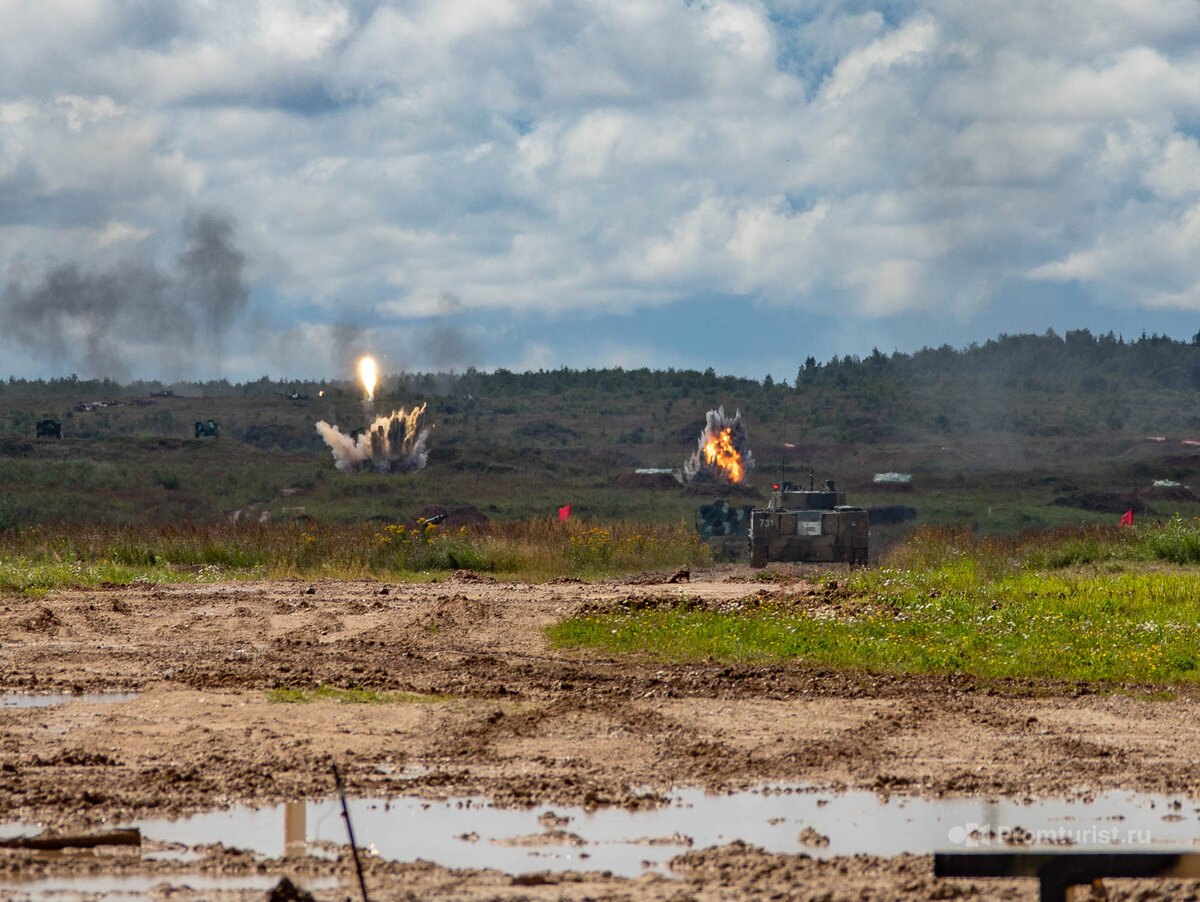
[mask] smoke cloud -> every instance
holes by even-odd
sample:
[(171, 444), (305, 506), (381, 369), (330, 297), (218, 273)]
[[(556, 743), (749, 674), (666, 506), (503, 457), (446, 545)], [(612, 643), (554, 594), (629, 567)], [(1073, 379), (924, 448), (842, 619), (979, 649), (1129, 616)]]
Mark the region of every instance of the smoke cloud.
[(747, 481), (755, 466), (753, 455), (749, 447), (747, 432), (739, 411), (731, 419), (726, 416), (722, 405), (719, 409), (707, 411), (706, 424), (699, 437), (697, 451), (686, 461), (677, 476), (682, 483), (716, 483), (739, 484)]
[(87, 271), (72, 263), (52, 267), (37, 280), (28, 280), (22, 272), (12, 272), (0, 304), (0, 322), (4, 331), (30, 348), (52, 356), (90, 376), (128, 380), (131, 376), (131, 359), (154, 355), (166, 368), (181, 372), (196, 357), (198, 332), (210, 342), (203, 350), (208, 359), (218, 353), (224, 338), (246, 310), (249, 294), (242, 278), (245, 256), (235, 247), (233, 222), (211, 213), (195, 213), (184, 219), (185, 249), (173, 270), (164, 271), (148, 262), (123, 261), (104, 271)]
[(379, 472), (413, 473), (425, 468), (428, 456), (427, 443), (432, 428), (422, 425), (426, 404), (408, 411), (402, 409), (387, 416), (377, 417), (368, 429), (356, 437), (342, 433), (339, 428), (324, 421), (316, 422), (316, 429), (332, 451), (336, 467), (344, 472), (355, 472), (369, 466)]
[(233, 244), (233, 223), (212, 214), (190, 214), (185, 220), (186, 248), (179, 265), (179, 291), (187, 307), (194, 312), (213, 337), (220, 339), (247, 309), (249, 293), (241, 278), (246, 257)]
[(329, 353), (336, 371), (343, 373), (355, 372), (360, 359), (369, 352), (372, 346), (378, 346), (384, 342), (376, 335), (369, 334), (367, 330), (354, 323), (343, 321), (333, 324), (329, 329), (327, 335), (329, 346)]

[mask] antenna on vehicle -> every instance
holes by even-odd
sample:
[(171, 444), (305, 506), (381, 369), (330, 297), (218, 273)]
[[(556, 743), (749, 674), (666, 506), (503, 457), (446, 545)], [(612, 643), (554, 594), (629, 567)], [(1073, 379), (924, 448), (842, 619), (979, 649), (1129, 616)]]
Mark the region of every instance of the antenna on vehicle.
[(787, 450), (789, 446), (786, 440), (787, 436), (788, 418), (788, 406), (786, 401), (783, 406), (783, 455), (781, 461), (780, 478), (779, 483), (782, 488), (786, 484), (785, 477), (786, 474)]

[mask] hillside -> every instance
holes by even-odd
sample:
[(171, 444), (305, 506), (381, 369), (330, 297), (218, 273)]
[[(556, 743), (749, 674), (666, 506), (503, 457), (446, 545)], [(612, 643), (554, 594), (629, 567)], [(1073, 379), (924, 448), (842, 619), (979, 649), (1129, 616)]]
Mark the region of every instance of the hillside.
[[(794, 379), (757, 381), (696, 371), (605, 370), (392, 375), (384, 380), (375, 403), (379, 412), (428, 403), (427, 420), (433, 427), (428, 468), (413, 475), (339, 472), (313, 424), (324, 419), (348, 432), (369, 422), (362, 390), (350, 382), (140, 383), (129, 385), (73, 378), (0, 383), (0, 527), (16, 528), (55, 521), (153, 522), (218, 521), (235, 516), (407, 520), (430, 506), (472, 505), (494, 520), (548, 517), (569, 502), (575, 515), (601, 521), (627, 518), (692, 523), (697, 505), (713, 498), (715, 491), (634, 475), (635, 468), (677, 468), (694, 449), (708, 409), (741, 410), (758, 468), (747, 487), (721, 492), (735, 504), (760, 502), (781, 472), (789, 478), (835, 478), (860, 505), (911, 505), (922, 523), (967, 524), (987, 534), (1110, 518), (1130, 506), (1155, 516), (1200, 513), (1186, 487), (1152, 488), (1156, 479), (1188, 483), (1200, 474), (1200, 346), (1151, 335), (1133, 341), (1072, 331), (1065, 336), (1002, 336), (983, 345), (799, 363)], [(909, 486), (875, 485), (873, 474), (891, 471), (912, 474)], [(194, 422), (211, 418), (221, 424), (218, 437), (194, 438)], [(36, 422), (48, 419), (61, 423), (62, 438), (37, 438)]]

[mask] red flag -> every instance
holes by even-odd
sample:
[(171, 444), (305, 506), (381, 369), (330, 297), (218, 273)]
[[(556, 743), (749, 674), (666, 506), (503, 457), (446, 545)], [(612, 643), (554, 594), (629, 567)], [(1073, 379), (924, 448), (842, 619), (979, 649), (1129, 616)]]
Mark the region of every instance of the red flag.
[(569, 518), (571, 511), (571, 507), (569, 503), (563, 507), (559, 508), (558, 513), (560, 522), (564, 522)]
[(1119, 526), (1133, 526), (1134, 522), (1133, 516), (1134, 512), (1131, 507), (1121, 518), (1119, 522)]

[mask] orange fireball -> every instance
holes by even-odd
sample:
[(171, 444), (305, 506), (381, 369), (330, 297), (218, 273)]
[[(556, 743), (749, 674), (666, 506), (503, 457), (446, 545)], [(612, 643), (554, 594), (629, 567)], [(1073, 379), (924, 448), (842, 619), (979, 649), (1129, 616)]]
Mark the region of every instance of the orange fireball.
[(723, 470), (730, 483), (738, 484), (744, 480), (745, 470), (741, 456), (735, 448), (733, 440), (732, 429), (727, 427), (708, 440), (704, 448), (705, 459), (708, 464)]

